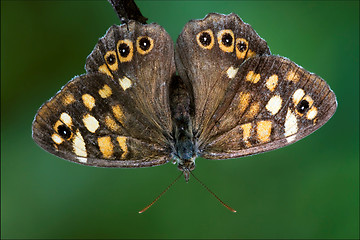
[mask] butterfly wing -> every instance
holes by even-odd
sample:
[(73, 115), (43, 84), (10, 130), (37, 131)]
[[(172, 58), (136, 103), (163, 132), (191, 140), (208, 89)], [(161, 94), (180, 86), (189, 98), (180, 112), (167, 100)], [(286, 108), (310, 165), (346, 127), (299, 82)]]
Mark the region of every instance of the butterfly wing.
[(337, 104), (335, 95), (326, 82), (318, 76), (307, 71), (284, 57), (274, 56), (260, 56), (249, 59), (243, 63), (234, 78), (237, 83), (227, 90), (227, 94), (231, 100), (230, 104), (224, 107), (226, 111), (218, 111), (219, 120), (209, 133), (207, 140), (199, 147), (202, 157), (212, 159), (222, 159), (239, 157), (267, 151), (288, 145), (297, 141), (312, 133), (328, 121), (335, 112)]
[(79, 163), (96, 166), (109, 167), (142, 167), (162, 164), (170, 160), (171, 122), (168, 98), (168, 87), (171, 77), (175, 72), (173, 57), (173, 44), (168, 34), (157, 24), (144, 25), (131, 21), (128, 23), (129, 32), (126, 25), (111, 27), (103, 38), (99, 40), (93, 52), (89, 55), (86, 66), (87, 74), (74, 78), (53, 97), (40, 108), (33, 122), (33, 138), (44, 149), (60, 157)]
[(212, 13), (200, 20), (193, 20), (187, 23), (184, 28), (177, 41), (176, 47), (175, 62), (180, 76), (193, 90), (193, 104), (195, 107), (195, 115), (193, 118), (193, 128), (200, 145), (208, 134), (208, 130), (217, 122), (214, 118), (214, 114), (217, 108), (224, 99), (227, 87), (231, 84), (232, 79), (227, 74), (234, 75), (238, 67), (247, 59), (257, 55), (270, 54), (270, 51), (265, 41), (257, 35), (250, 25), (243, 22), (236, 14), (224, 15)]
[(132, 20), (127, 24), (110, 27), (104, 37), (99, 40), (92, 53), (88, 56), (85, 67), (88, 73), (99, 72), (106, 74), (117, 83), (124, 91), (128, 91), (129, 98), (132, 98), (137, 109), (150, 119), (159, 130), (163, 129), (169, 132), (172, 127), (169, 103), (169, 95), (168, 91), (171, 77), (176, 73), (174, 58), (174, 53), (173, 42), (169, 35), (161, 26), (154, 23), (145, 25)]

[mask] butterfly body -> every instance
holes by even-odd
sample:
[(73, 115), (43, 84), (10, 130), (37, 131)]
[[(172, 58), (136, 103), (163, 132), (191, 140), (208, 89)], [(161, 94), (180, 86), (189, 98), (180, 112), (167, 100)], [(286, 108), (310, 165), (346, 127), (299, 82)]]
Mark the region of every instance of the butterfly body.
[(224, 15), (212, 13), (200, 20), (193, 20), (186, 24), (177, 41), (175, 50), (171, 38), (163, 28), (156, 24), (142, 24), (132, 20), (123, 25), (110, 27), (104, 37), (99, 40), (86, 62), (86, 74), (74, 78), (53, 97), (40, 108), (33, 122), (33, 138), (42, 147), (51, 153), (74, 162), (91, 166), (106, 167), (145, 167), (161, 165), (174, 159), (188, 181), (190, 171), (195, 168), (195, 158), (200, 157), (211, 159), (228, 159), (265, 152), (291, 144), (315, 131), (330, 119), (337, 107), (336, 97), (324, 80), (283, 57), (272, 55), (266, 43), (251, 27), (234, 14)]

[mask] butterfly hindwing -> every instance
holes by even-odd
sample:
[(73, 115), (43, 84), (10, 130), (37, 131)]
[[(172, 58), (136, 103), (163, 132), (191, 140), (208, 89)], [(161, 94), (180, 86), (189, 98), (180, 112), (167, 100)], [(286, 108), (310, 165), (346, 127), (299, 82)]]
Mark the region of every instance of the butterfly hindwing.
[(237, 84), (228, 89), (227, 97), (232, 98), (230, 105), (226, 106), (226, 110), (222, 115), (207, 137), (206, 141), (200, 148), (205, 158), (218, 159), (239, 157), (267, 151), (285, 146), (303, 138), (316, 130), (329, 120), (336, 110), (337, 104), (335, 95), (325, 81), (316, 75), (309, 72), (284, 57), (274, 56), (259, 56), (247, 60), (240, 67), (235, 77)]

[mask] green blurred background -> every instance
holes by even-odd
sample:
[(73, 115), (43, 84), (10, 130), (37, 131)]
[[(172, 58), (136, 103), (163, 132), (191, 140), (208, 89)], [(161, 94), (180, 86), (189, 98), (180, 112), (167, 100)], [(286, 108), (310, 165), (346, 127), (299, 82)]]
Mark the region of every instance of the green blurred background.
[(150, 22), (156, 22), (163, 26), (175, 40), (186, 22), (191, 19), (202, 18), (209, 12), (236, 13), (246, 22), (252, 25), (262, 38), (266, 39), (273, 53), (288, 57), (308, 70), (322, 76), (336, 93), (339, 104), (336, 114), (324, 127), (302, 141), (282, 149), (237, 160), (213, 161), (198, 159), (195, 174), (227, 203), (238, 211), (236, 214), (229, 212), (192, 178), (188, 184), (182, 179), (174, 186), (151, 208), (143, 214), (137, 213), (168, 185), (179, 173), (175, 165), (169, 164), (159, 167), (140, 169), (105, 169), (82, 166), (62, 160), (40, 149), (31, 139), (31, 124), (38, 107), (57, 92), (73, 76), (84, 73), (85, 59), (92, 50), (98, 39), (104, 35), (108, 27), (120, 22), (108, 1), (1, 1), (1, 211), (1, 238), (359, 238), (359, 232), (359, 1), (349, 1), (208, 1), (138, 1), (138, 5)]

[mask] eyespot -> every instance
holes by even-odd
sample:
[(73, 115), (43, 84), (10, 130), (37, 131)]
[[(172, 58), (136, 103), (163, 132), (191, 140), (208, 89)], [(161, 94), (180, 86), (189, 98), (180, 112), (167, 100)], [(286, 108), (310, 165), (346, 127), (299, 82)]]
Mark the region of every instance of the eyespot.
[(109, 51), (105, 54), (104, 58), (107, 64), (112, 71), (116, 71), (118, 68), (117, 60), (116, 56), (116, 52), (114, 51)]
[(301, 100), (297, 106), (297, 110), (300, 114), (304, 114), (309, 108), (310, 106), (308, 101), (304, 99), (302, 100)]
[(69, 127), (64, 124), (60, 124), (62, 125), (57, 126), (57, 131), (59, 135), (65, 139), (69, 139), (71, 137), (72, 133)]
[(214, 45), (214, 36), (212, 30), (208, 29), (208, 30), (201, 31), (201, 32), (197, 34), (196, 39), (199, 46), (204, 49), (211, 49)]
[(222, 51), (227, 52), (233, 52), (234, 48), (234, 34), (231, 29), (227, 29), (220, 31), (217, 36), (219, 46)]
[(119, 40), (117, 44), (117, 49), (119, 57), (120, 62), (128, 62), (132, 60), (133, 54), (133, 44), (130, 40), (126, 39), (124, 40)]
[(140, 54), (144, 55), (148, 53), (153, 49), (154, 43), (153, 39), (147, 36), (142, 36), (137, 38), (136, 47), (137, 45), (137, 50)]
[(248, 48), (248, 41), (246, 39), (242, 38), (237, 38), (236, 41), (236, 55), (238, 59), (242, 59), (245, 58)]

